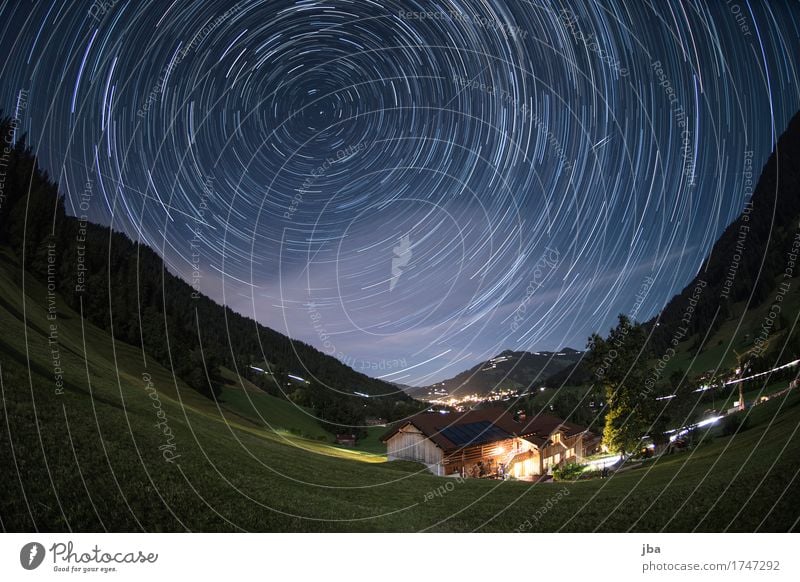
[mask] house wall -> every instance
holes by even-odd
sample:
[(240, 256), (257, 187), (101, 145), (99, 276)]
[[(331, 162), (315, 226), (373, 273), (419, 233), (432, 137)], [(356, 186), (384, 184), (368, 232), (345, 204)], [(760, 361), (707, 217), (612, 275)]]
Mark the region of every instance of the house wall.
[(388, 460), (408, 460), (426, 464), (433, 473), (439, 475), (444, 474), (442, 469), (443, 451), (439, 448), (428, 438), (412, 425), (407, 425), (386, 441)]
[(560, 464), (568, 462), (581, 462), (584, 456), (583, 445), (583, 433), (572, 437), (565, 437), (558, 433), (553, 433), (550, 438), (550, 444), (542, 448), (542, 472), (547, 473), (553, 468)]
[(509, 474), (516, 478), (536, 476), (542, 474), (541, 461), (540, 453), (536, 448), (531, 446), (525, 451), (514, 458), (514, 461), (509, 468)]
[(515, 461), (509, 471), (510, 475), (516, 478), (535, 476), (540, 474), (540, 460), (538, 454), (532, 454), (529, 458)]

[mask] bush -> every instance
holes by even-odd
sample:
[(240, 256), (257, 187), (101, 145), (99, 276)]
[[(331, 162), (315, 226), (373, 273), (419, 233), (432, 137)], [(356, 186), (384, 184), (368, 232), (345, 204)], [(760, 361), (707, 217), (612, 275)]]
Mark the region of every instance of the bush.
[(585, 468), (585, 465), (573, 462), (570, 462), (555, 468), (553, 471), (553, 476), (554, 480), (562, 481), (565, 480), (576, 480), (582, 473)]

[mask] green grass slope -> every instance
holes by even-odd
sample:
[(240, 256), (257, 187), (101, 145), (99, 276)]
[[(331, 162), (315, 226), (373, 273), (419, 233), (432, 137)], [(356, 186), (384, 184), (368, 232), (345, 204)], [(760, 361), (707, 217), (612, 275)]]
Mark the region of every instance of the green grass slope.
[[(663, 373), (664, 378), (676, 370), (688, 371), (690, 377), (713, 371), (725, 372), (737, 366), (737, 354), (743, 354), (754, 347), (754, 342), (761, 332), (764, 322), (768, 320), (769, 311), (778, 292), (777, 288), (768, 294), (768, 299), (757, 306), (751, 306), (748, 310), (745, 300), (731, 305), (731, 315), (715, 332), (708, 334), (695, 334), (679, 344), (675, 357), (669, 361)], [(796, 291), (786, 294), (781, 303), (781, 312), (787, 319), (790, 325), (800, 311), (800, 295)], [(772, 329), (768, 339), (772, 345), (782, 345), (786, 342), (788, 329)], [(800, 276), (787, 280), (792, 290), (796, 290), (800, 284)]]
[[(323, 436), (305, 413), (228, 375), (222, 402), (205, 399), (133, 346), (117, 342), (54, 298), (58, 318), (47, 320), (47, 288), (25, 276), (10, 256), (0, 256), (0, 465), (4, 493), (0, 499), (0, 527), (7, 531), (414, 531), (627, 531), (691, 531), (785, 531), (797, 528), (800, 457), (800, 397), (794, 393), (761, 406), (747, 430), (604, 480), (534, 485), (520, 482), (450, 481), (428, 475), (418, 464), (392, 462), (371, 452), (342, 449), (312, 437)], [(63, 391), (56, 386), (54, 357), (63, 377)], [(56, 343), (47, 343), (54, 323)]]
[(237, 376), (233, 371), (223, 368), (222, 373), (226, 381), (220, 403), (223, 411), (240, 417), (260, 426), (279, 432), (325, 442), (332, 442), (332, 435), (323, 429), (316, 421), (311, 410), (300, 407), (286, 400), (268, 394), (244, 378)]

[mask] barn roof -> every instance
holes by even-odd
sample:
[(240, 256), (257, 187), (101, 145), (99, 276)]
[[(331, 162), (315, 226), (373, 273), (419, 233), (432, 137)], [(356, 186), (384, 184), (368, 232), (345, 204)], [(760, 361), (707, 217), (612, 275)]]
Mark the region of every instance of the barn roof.
[(458, 413), (445, 414), (429, 412), (419, 413), (396, 425), (381, 437), (381, 441), (387, 441), (406, 425), (413, 425), (440, 448), (446, 451), (517, 437), (522, 437), (539, 446), (543, 445), (553, 433), (559, 430), (566, 436), (573, 436), (585, 431), (585, 428), (554, 416), (543, 414), (536, 415), (529, 419), (517, 421), (512, 414), (502, 408), (495, 407)]

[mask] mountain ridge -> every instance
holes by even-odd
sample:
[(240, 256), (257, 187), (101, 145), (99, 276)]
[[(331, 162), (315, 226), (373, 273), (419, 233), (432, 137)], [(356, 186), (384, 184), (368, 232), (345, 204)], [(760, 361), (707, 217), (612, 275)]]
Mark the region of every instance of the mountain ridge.
[[(656, 316), (646, 322), (654, 348), (664, 351), (680, 326), (688, 307), (693, 307), (693, 315), (687, 326), (690, 335), (709, 331), (716, 331), (731, 314), (730, 305), (739, 301), (746, 301), (752, 307), (765, 303), (776, 284), (776, 280), (787, 267), (785, 252), (789, 250), (792, 238), (797, 236), (799, 226), (797, 222), (800, 211), (800, 175), (797, 162), (800, 158), (800, 111), (790, 120), (763, 166), (752, 192), (738, 217), (725, 228), (712, 247), (698, 272), (681, 291), (672, 297)], [(698, 285), (703, 288), (697, 299), (692, 298)]]
[(427, 386), (413, 388), (407, 392), (420, 398), (436, 398), (446, 395), (450, 396), (474, 394), (484, 396), (503, 390), (525, 391), (545, 381), (553, 375), (573, 367), (579, 362), (583, 353), (568, 346), (557, 351), (531, 351), (506, 349), (493, 357), (481, 362), (450, 378)]

